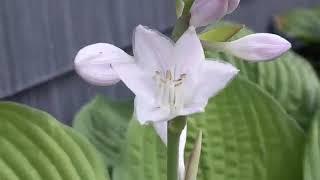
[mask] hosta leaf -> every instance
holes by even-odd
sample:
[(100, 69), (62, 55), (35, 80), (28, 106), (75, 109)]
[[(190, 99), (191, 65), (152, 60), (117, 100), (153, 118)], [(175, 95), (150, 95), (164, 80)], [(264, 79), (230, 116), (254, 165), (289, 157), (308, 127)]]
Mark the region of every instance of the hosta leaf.
[(35, 109), (13, 103), (5, 102), (0, 102), (0, 142), (1, 146), (0, 151), (0, 179), (7, 180), (16, 180), (20, 179), (27, 180), (105, 180), (107, 179), (104, 165), (97, 156), (97, 152), (89, 142), (83, 137), (72, 129), (61, 124), (48, 114)]
[(319, 111), (316, 116), (312, 124), (312, 126), (308, 135), (307, 143), (305, 151), (304, 168), (304, 180), (316, 180), (320, 179), (320, 173), (319, 169), (320, 165), (320, 111)]
[(137, 180), (135, 179), (144, 180), (163, 180), (167, 179), (166, 168), (166, 148), (165, 146), (157, 135), (152, 127), (148, 126), (141, 126), (137, 120), (132, 120), (129, 127), (126, 144), (121, 154), (121, 162), (115, 170), (113, 180)]
[[(302, 176), (301, 167), (303, 142), (304, 138), (303, 134), (294, 120), (292, 120), (275, 100), (251, 82), (245, 80), (237, 79), (224, 91), (220, 95), (210, 102), (206, 109), (206, 113), (197, 115), (193, 117), (189, 124), (189, 129), (193, 133), (189, 134), (189, 140), (196, 138), (197, 129), (203, 130), (203, 143), (200, 166), (200, 177), (197, 179), (208, 180), (212, 179), (225, 180), (273, 180), (277, 179), (286, 180), (300, 180)], [(190, 143), (188, 143), (187, 150), (191, 149)]]
[[(256, 63), (250, 63), (223, 53), (217, 53), (207, 52), (207, 57), (216, 58), (228, 61), (240, 69), (240, 75), (245, 78), (253, 82), (262, 88), (275, 98), (290, 115), (299, 122), (300, 125), (305, 129), (307, 129), (310, 121), (313, 117), (320, 106), (320, 85), (316, 74), (310, 64), (303, 58), (291, 52), (284, 55), (275, 61)], [(238, 39), (238, 38), (251, 33), (251, 32), (245, 29), (239, 32), (233, 39)]]
[[(198, 180), (268, 180), (273, 180), (277, 179), (286, 180), (301, 180), (302, 176), (302, 152), (304, 137), (302, 131), (294, 120), (291, 119), (279, 104), (270, 96), (254, 84), (241, 78), (238, 78), (232, 82), (228, 88), (219, 95), (211, 100), (206, 108), (206, 112), (195, 116), (188, 120), (189, 126), (189, 131), (187, 147), (187, 153), (191, 151), (200, 128), (203, 132), (203, 136), (202, 151), (200, 165), (200, 170)], [(157, 136), (152, 129), (140, 126), (137, 122), (133, 121), (130, 127), (127, 140), (128, 144), (122, 153), (123, 158), (120, 165), (115, 173), (116, 180), (135, 180), (164, 179), (166, 174), (165, 169), (166, 166), (165, 161), (166, 153), (165, 148)]]
[(83, 107), (76, 117), (73, 123), (73, 127), (88, 138), (96, 147), (102, 155), (104, 159), (110, 166), (114, 166), (118, 161), (120, 155), (119, 153), (125, 137), (129, 120), (131, 119), (133, 112), (133, 102), (129, 101), (121, 102), (108, 99), (102, 96), (98, 96), (87, 105)]
[(284, 34), (285, 34), (290, 37), (298, 39), (307, 43), (320, 43), (320, 7), (316, 7), (318, 8), (307, 9), (303, 9), (303, 8), (293, 10), (283, 15), (279, 16), (278, 15), (275, 19), (277, 30)]

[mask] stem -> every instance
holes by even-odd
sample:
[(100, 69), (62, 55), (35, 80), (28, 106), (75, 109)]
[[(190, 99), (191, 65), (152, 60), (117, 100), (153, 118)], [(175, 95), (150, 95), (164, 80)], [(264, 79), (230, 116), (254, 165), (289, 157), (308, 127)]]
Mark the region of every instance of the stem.
[(175, 41), (177, 41), (182, 35), (189, 27), (189, 23), (191, 16), (190, 12), (189, 11), (192, 5), (194, 0), (184, 0), (185, 5), (183, 10), (182, 15), (177, 21), (174, 27), (172, 34), (172, 39)]
[(172, 39), (176, 42), (189, 27), (190, 15), (186, 15), (188, 16), (182, 16), (177, 20), (176, 24), (173, 29), (172, 35)]
[(167, 180), (178, 180), (178, 175), (179, 157), (179, 142), (181, 133), (184, 128), (186, 124), (186, 117), (182, 116), (180, 116), (168, 122), (168, 139), (167, 158)]
[[(179, 176), (178, 174), (179, 162), (179, 148), (180, 136), (182, 131), (186, 125), (186, 117), (184, 116), (180, 116), (175, 118), (168, 122), (167, 130), (168, 136), (167, 135), (168, 140), (167, 149), (167, 180), (178, 180)], [(183, 9), (182, 15), (177, 21), (172, 33), (172, 39), (176, 42), (189, 27), (189, 23), (191, 15), (190, 15), (189, 11), (194, 0), (184, 0), (185, 4), (184, 11)]]

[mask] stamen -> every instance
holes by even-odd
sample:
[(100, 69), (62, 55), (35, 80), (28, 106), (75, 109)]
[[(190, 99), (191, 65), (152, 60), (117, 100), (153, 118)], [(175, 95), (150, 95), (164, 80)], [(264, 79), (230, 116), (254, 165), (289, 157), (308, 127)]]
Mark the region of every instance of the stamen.
[(155, 71), (155, 72), (154, 80), (156, 81), (157, 89), (157, 100), (160, 107), (166, 108), (170, 108), (172, 114), (178, 111), (182, 108), (183, 104), (183, 89), (182, 85), (185, 78), (186, 78), (186, 74), (181, 74), (179, 78), (180, 79), (175, 79), (170, 70), (168, 70), (164, 73), (159, 72), (161, 71)]
[(170, 71), (168, 69), (166, 72), (166, 80), (170, 80), (171, 82), (172, 78), (172, 75)]
[(182, 82), (181, 81), (176, 84), (175, 83), (175, 87), (182, 85)]

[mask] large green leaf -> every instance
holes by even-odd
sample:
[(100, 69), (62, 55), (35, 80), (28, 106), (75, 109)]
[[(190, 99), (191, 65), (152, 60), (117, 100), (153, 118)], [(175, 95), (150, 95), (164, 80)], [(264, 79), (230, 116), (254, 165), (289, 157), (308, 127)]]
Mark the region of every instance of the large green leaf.
[[(310, 121), (314, 117), (315, 113), (320, 107), (320, 85), (316, 74), (310, 64), (303, 58), (291, 52), (287, 53), (275, 61), (256, 63), (250, 63), (245, 61), (223, 53), (218, 53), (206, 52), (208, 58), (216, 58), (228, 61), (240, 69), (240, 75), (245, 78), (253, 82), (262, 88), (277, 100), (282, 106), (293, 118), (297, 120), (304, 129), (308, 128)], [(232, 39), (237, 39), (251, 33), (250, 31), (243, 29)]]
[(73, 127), (88, 138), (96, 147), (102, 155), (104, 159), (110, 166), (114, 166), (119, 160), (119, 153), (125, 137), (129, 120), (131, 119), (133, 112), (133, 101), (124, 102), (114, 101), (106, 98), (102, 96), (97, 96), (94, 100), (82, 108), (81, 111), (77, 114), (75, 119), (73, 123)]
[[(304, 136), (302, 131), (294, 120), (291, 119), (279, 104), (270, 96), (254, 84), (238, 77), (228, 88), (215, 98), (210, 101), (206, 109), (206, 112), (195, 116), (189, 119), (189, 131), (187, 148), (187, 152), (191, 151), (193, 143), (200, 128), (203, 132), (203, 143), (200, 166), (199, 180), (273, 180), (277, 179), (286, 180), (301, 180), (302, 176), (302, 156)], [(133, 179), (146, 180), (163, 179), (165, 176), (165, 162), (166, 152), (163, 145), (155, 134), (152, 129), (140, 126), (133, 121), (129, 130), (127, 141), (128, 143), (122, 154), (123, 158), (115, 173), (116, 180), (129, 180)]]
[(277, 16), (275, 20), (278, 31), (283, 32), (281, 33), (285, 34), (290, 37), (298, 39), (307, 43), (320, 43), (320, 7), (316, 7), (318, 8), (306, 9), (302, 8), (293, 10), (287, 13), (280, 16)]
[(148, 126), (141, 126), (137, 120), (132, 120), (129, 127), (127, 138), (127, 142), (121, 154), (121, 160), (119, 166), (115, 170), (113, 180), (163, 180), (167, 179), (166, 166), (166, 148), (165, 146), (155, 132), (152, 127)]
[(107, 179), (104, 165), (97, 156), (97, 152), (89, 142), (83, 137), (72, 129), (61, 124), (48, 114), (32, 108), (17, 104), (6, 102), (0, 102), (0, 142), (1, 146), (0, 151), (0, 179), (3, 180), (89, 180), (105, 180)]
[[(220, 95), (216, 98), (207, 106), (206, 113), (197, 115), (190, 121), (189, 125), (191, 132), (188, 140), (193, 140), (198, 129), (203, 130), (203, 149), (201, 157), (200, 170), (201, 179), (206, 179), (251, 180), (273, 180), (277, 179), (286, 180), (300, 180), (302, 176), (301, 168), (302, 154), (304, 136), (302, 131), (293, 119), (290, 118), (279, 104), (271, 97), (254, 84), (244, 80), (238, 79)], [(187, 152), (191, 149), (190, 143), (188, 143)]]
[(312, 126), (308, 135), (305, 152), (304, 167), (304, 180), (316, 180), (320, 179), (320, 170), (319, 172), (320, 164), (320, 111), (319, 111), (316, 116), (312, 124)]

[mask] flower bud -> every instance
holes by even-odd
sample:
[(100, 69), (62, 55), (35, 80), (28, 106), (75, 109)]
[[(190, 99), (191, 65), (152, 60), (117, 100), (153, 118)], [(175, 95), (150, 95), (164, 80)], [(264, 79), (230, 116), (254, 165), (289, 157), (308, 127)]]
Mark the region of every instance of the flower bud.
[(197, 27), (206, 26), (220, 19), (227, 14), (228, 14), (234, 11), (237, 7), (240, 1), (241, 0), (195, 0), (195, 1), (192, 6), (190, 12), (191, 14), (190, 25)]
[(271, 60), (280, 56), (291, 48), (290, 42), (279, 36), (274, 34), (264, 33), (259, 33), (255, 34), (252, 34), (239, 39), (228, 43), (224, 43), (220, 46), (222, 50), (242, 59), (254, 62), (257, 61), (264, 61)]
[(229, 14), (233, 12), (238, 6), (240, 2), (240, 0), (229, 0), (228, 3), (228, 8), (227, 13)]
[(112, 69), (112, 64), (116, 63), (120, 63), (131, 62), (131, 57), (122, 50), (110, 44), (102, 43), (96, 43), (98, 44), (93, 44), (85, 47), (80, 50), (76, 56), (74, 61), (75, 65), (75, 70), (83, 79), (92, 84), (101, 86), (105, 86), (114, 84), (120, 81), (118, 74)]

